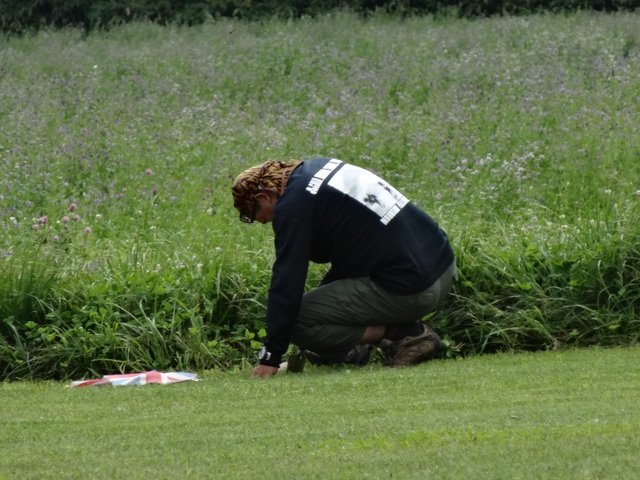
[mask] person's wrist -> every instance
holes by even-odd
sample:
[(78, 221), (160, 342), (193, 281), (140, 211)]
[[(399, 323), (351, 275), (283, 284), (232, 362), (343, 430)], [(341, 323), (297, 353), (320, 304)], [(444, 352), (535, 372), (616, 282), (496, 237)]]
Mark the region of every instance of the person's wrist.
[(259, 364), (274, 367), (279, 368), (281, 361), (282, 356), (269, 351), (267, 347), (263, 346), (259, 351), (258, 356)]

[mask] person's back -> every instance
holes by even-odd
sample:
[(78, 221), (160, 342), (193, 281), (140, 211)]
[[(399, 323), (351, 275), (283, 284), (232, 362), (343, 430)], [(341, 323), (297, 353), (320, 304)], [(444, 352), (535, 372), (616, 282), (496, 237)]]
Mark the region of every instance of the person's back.
[(273, 223), (277, 244), (282, 240), (284, 244), (306, 249), (301, 242), (289, 241), (307, 234), (311, 240), (309, 260), (319, 263), (331, 263), (331, 271), (325, 282), (348, 277), (368, 276), (387, 290), (401, 294), (414, 293), (429, 287), (453, 262), (453, 254), (446, 235), (434, 220), (388, 183), (366, 170), (334, 159), (321, 158), (305, 162), (295, 169), (288, 182), (286, 190), (276, 206)]

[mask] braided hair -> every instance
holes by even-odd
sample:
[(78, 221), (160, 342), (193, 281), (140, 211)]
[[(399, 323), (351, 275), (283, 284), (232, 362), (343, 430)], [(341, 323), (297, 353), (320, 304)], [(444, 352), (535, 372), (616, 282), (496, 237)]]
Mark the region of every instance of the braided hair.
[(286, 187), (286, 184), (293, 170), (303, 162), (295, 160), (287, 162), (270, 160), (262, 164), (250, 168), (241, 173), (235, 180), (231, 189), (235, 208), (239, 211), (241, 220), (251, 218), (255, 209), (255, 195), (261, 191), (270, 191), (281, 197)]

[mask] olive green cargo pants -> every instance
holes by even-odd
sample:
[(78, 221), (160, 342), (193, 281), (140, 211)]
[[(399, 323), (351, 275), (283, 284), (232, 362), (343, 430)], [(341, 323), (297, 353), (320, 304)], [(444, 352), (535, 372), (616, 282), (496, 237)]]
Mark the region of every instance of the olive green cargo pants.
[(387, 291), (372, 281), (369, 277), (349, 278), (335, 281), (312, 290), (304, 294), (298, 321), (293, 331), (292, 342), (302, 350), (310, 350), (320, 355), (338, 358), (343, 356), (355, 346), (360, 344), (365, 330), (368, 326), (387, 325), (400, 325), (418, 321), (436, 309), (448, 294), (457, 275), (454, 262), (431, 287), (419, 293), (407, 295), (399, 295)]

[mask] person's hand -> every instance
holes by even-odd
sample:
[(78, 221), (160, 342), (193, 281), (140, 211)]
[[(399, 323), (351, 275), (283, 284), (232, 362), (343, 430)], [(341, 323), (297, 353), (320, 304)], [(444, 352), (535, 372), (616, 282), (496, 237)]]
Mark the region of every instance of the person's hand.
[(265, 365), (258, 365), (252, 372), (251, 377), (267, 377), (275, 375), (278, 373), (278, 367), (276, 367)]

